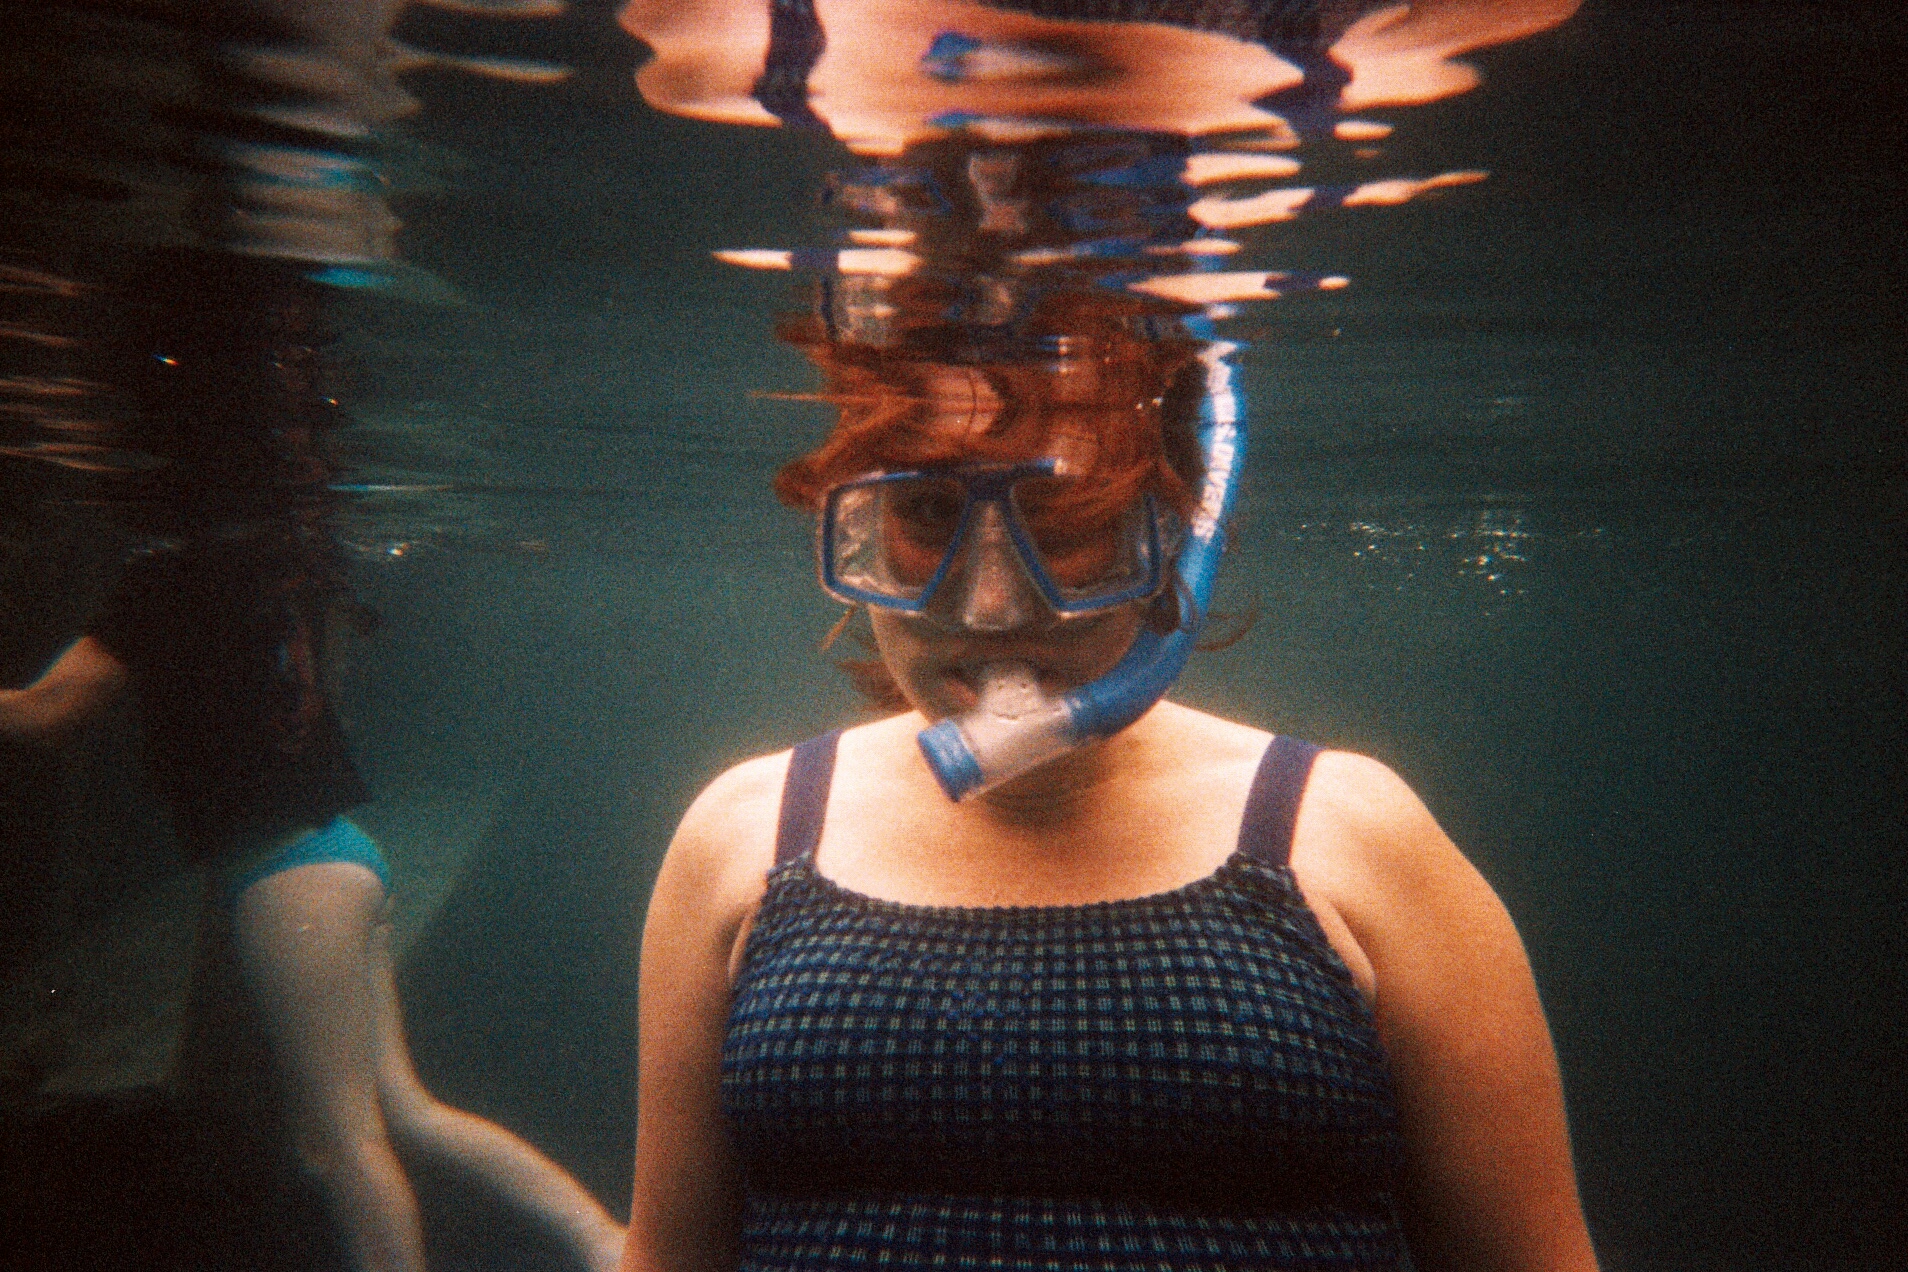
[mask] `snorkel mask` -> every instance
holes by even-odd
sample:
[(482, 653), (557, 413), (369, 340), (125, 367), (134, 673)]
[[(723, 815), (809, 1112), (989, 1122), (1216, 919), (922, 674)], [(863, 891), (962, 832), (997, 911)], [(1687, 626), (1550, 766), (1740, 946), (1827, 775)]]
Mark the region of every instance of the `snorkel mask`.
[[(1021, 590), (1000, 575), (1016, 569), (1052, 613), (1063, 620), (1153, 597), (1164, 581), (1170, 530), (1150, 493), (1111, 514), (1077, 525), (1069, 488), (1076, 480), (1062, 459), (1048, 457), (1015, 464), (968, 464), (871, 475), (832, 487), (824, 497), (818, 542), (821, 584), (838, 600), (914, 614), (925, 613), (956, 575), (982, 576), (989, 593), (1010, 599)], [(1024, 624), (1019, 609), (993, 617), (962, 606), (956, 620), (968, 630), (1008, 630)]]

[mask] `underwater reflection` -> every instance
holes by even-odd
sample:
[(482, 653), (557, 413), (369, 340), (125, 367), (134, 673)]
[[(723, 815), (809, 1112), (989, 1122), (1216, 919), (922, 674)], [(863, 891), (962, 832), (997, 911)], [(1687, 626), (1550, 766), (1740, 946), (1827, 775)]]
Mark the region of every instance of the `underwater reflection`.
[(866, 164), (829, 175), (824, 199), (849, 222), (831, 247), (726, 249), (717, 257), (742, 268), (817, 271), (829, 320), (878, 345), (874, 324), (914, 331), (941, 321), (968, 331), (1008, 332), (1029, 297), (1061, 291), (1115, 289), (1160, 300), (1159, 314), (1227, 319), (1238, 304), (1347, 285), (1345, 277), (1254, 267), (1263, 246), (1242, 231), (1343, 209), (1391, 206), (1486, 178), (1472, 169), (1313, 184), (1296, 180), (1309, 164), (1371, 166), (1392, 126), (1348, 112), (1429, 102), (1475, 87), (1477, 74), (1456, 55), (1554, 26), (1575, 11), (1575, 0), (1512, 5), (1459, 1), (1412, 5), (1355, 2), (1267, 7), (1079, 6), (927, 0), (879, 7), (800, 0), (768, 6), (717, 0), (688, 4), (633, 2), (621, 9), (621, 24), (656, 54), (635, 79), (651, 106), (697, 119), (828, 132)]
[(965, 129), (1007, 140), (1074, 128), (1131, 128), (1193, 136), (1262, 128), (1280, 146), (1319, 136), (1366, 140), (1387, 135), (1386, 126), (1342, 118), (1342, 111), (1423, 103), (1476, 87), (1478, 76), (1455, 56), (1541, 31), (1571, 16), (1580, 0), (1396, 2), (1392, 0), (1329, 0), (1325, 3), (1246, 5), (979, 3), (974, 0), (911, 0), (871, 7), (844, 0), (793, 0), (768, 6), (723, 0), (634, 0), (622, 9), (621, 23), (656, 53), (636, 78), (646, 100), (659, 109), (720, 122), (823, 127), (859, 154), (893, 154), (919, 141)]

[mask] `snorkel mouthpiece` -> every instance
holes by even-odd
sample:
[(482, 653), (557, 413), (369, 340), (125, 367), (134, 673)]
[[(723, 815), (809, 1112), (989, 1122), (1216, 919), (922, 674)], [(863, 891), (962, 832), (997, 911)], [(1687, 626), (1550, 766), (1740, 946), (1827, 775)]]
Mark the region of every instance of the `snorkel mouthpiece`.
[(1035, 671), (1023, 662), (987, 664), (982, 670), (978, 704), (961, 718), (944, 720), (919, 733), (918, 741), (944, 791), (955, 801), (1031, 769), (1078, 746), (1065, 699), (1050, 697), (1040, 688)]
[(1181, 623), (1165, 637), (1144, 627), (1125, 656), (1105, 677), (1056, 698), (1041, 690), (1032, 669), (1022, 663), (993, 663), (984, 668), (978, 704), (963, 717), (941, 721), (917, 735), (926, 760), (949, 798), (956, 802), (1006, 781), (1086, 742), (1109, 737), (1136, 721), (1163, 697), (1185, 666), (1207, 614), (1216, 569), (1223, 549), (1223, 527), (1234, 501), (1245, 452), (1243, 423), (1228, 357), (1238, 346), (1213, 340), (1201, 354), (1206, 380), (1198, 437), (1206, 469), (1200, 496), (1175, 565), (1173, 583), (1182, 599)]

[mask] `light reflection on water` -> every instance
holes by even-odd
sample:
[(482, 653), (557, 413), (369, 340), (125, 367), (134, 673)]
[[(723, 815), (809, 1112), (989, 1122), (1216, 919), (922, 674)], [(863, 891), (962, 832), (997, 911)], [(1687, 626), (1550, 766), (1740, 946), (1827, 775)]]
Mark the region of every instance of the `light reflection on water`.
[[(1381, 523), (1357, 519), (1344, 529), (1353, 556), (1360, 564), (1359, 577), (1370, 579), (1365, 586), (1389, 586), (1402, 592), (1408, 585), (1441, 585), (1450, 573), (1495, 587), (1498, 597), (1522, 595), (1519, 569), (1529, 564), (1533, 537), (1520, 510), (1491, 508), (1477, 511), (1466, 524), (1447, 528), (1410, 522)], [(1389, 574), (1394, 581), (1376, 582)], [(1301, 527), (1301, 535), (1314, 527)]]

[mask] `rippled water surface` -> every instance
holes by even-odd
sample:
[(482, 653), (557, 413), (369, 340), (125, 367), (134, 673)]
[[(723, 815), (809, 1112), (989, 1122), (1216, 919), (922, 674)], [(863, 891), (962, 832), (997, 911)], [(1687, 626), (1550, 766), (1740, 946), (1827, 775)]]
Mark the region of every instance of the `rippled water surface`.
[[(1888, 5), (1590, 3), (1558, 30), (1473, 55), (1482, 88), (1418, 108), (1381, 109), (1387, 174), (1489, 170), (1489, 179), (1395, 207), (1349, 208), (1257, 230), (1256, 265), (1352, 281), (1244, 309), (1227, 331), (1241, 341), (1252, 450), (1218, 608), (1257, 620), (1231, 649), (1197, 656), (1179, 696), (1250, 723), (1377, 755), (1404, 773), (1506, 898), (1529, 945), (1563, 1061), (1586, 1207), (1607, 1269), (1872, 1269), (1902, 1266), (1908, 1186), (1904, 779), (1908, 599), (1900, 79), (1908, 70), (1908, 24)], [(616, 1207), (628, 1199), (636, 942), (647, 884), (686, 801), (722, 765), (855, 717), (854, 696), (816, 647), (839, 612), (814, 585), (809, 528), (768, 494), (775, 467), (822, 436), (822, 408), (776, 397), (812, 390), (813, 373), (770, 333), (774, 317), (810, 304), (798, 277), (721, 265), (712, 251), (822, 243), (821, 173), (848, 160), (825, 136), (680, 118), (645, 106), (631, 78), (644, 53), (604, 5), (580, 2), (561, 18), (505, 21), (416, 8), (396, 31), (418, 48), (571, 67), (565, 81), (479, 77), (440, 60), (403, 78), (423, 109), (393, 122), (385, 178), (411, 294), (341, 291), (339, 535), (380, 632), (352, 649), (344, 716), (396, 843), (459, 839), (457, 864), (411, 866), (434, 902), (403, 963), (413, 1050), (442, 1095), (528, 1132)], [(0, 750), (0, 809), (18, 846), (7, 919), (9, 1019), (40, 1012), (8, 1066), (9, 1110), (36, 1109), (31, 1083), (59, 1070), (50, 962), (79, 933), (163, 888), (172, 871), (129, 763), (108, 737), (71, 762)], [(106, 206), (123, 226), (166, 220), (191, 119), (162, 105), (172, 51), (159, 21), (126, 39), (120, 9), (8, 10), (17, 52), (54, 39), (88, 115), (64, 167), (22, 152), (44, 122), (9, 125), (8, 206)], [(48, 400), (6, 395), (0, 664), (18, 684), (74, 633), (109, 576), (116, 544), (84, 502), (86, 473), (48, 459)], [(53, 380), (36, 323), (100, 257), (58, 224), (16, 219), (0, 258), (0, 299), (12, 303), (5, 375)], [(139, 1169), (124, 1139), (73, 1122), (53, 1149), (19, 1131), (12, 1161), (68, 1163), (67, 1206), (99, 1205), (82, 1180)], [(457, 1196), (440, 1202), (447, 1266), (498, 1267), (506, 1221)]]

